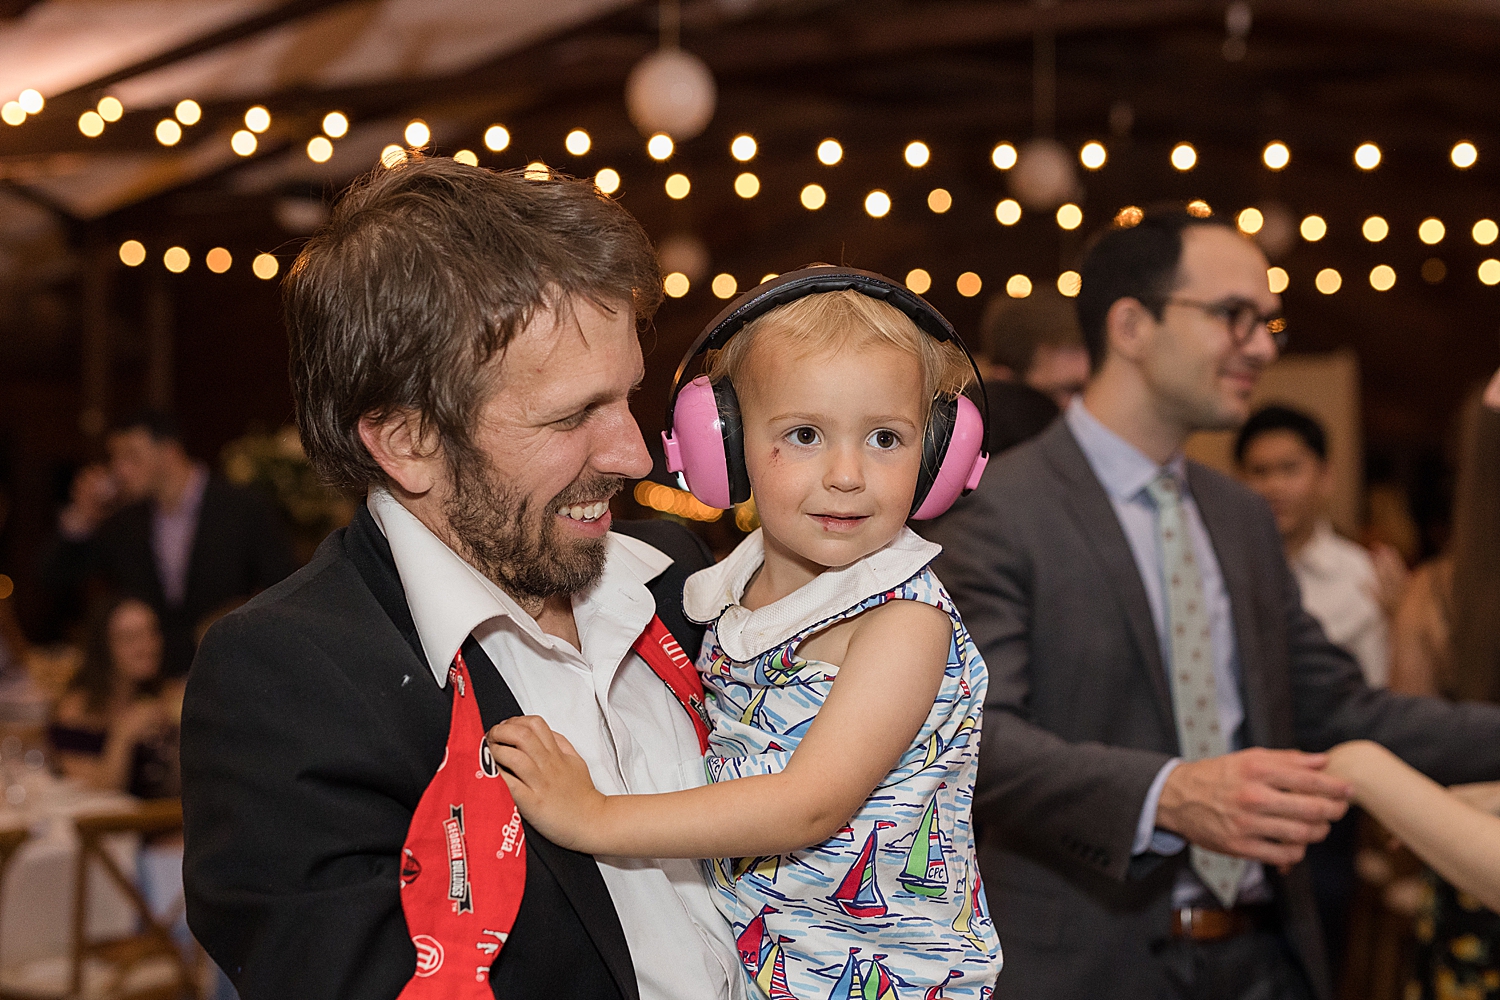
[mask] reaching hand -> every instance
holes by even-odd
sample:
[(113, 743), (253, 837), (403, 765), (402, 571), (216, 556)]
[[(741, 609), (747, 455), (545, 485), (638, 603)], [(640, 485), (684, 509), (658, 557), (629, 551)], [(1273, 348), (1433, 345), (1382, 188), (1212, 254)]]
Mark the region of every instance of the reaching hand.
[(1180, 765), (1167, 777), (1159, 802), (1156, 826), (1178, 834), (1200, 847), (1285, 868), (1302, 860), (1306, 845), (1326, 838), (1330, 823), (1344, 815), (1353, 792), (1348, 782), (1324, 772), (1328, 756), (1289, 750), (1254, 748)]
[(535, 716), (516, 716), (493, 727), (486, 736), (489, 748), (523, 817), (548, 840), (567, 848), (593, 854), (587, 835), (601, 820), (606, 797), (595, 789), (585, 763), (566, 738), (550, 729), (542, 718)]
[(69, 504), (60, 513), (60, 525), (65, 534), (75, 537), (86, 537), (94, 532), (112, 511), (118, 495), (116, 483), (106, 467), (99, 464), (92, 464), (80, 469), (76, 475), (71, 486)]
[(1408, 581), (1409, 575), (1404, 559), (1392, 546), (1378, 542), (1371, 548), (1371, 557), (1375, 572), (1374, 596), (1388, 619), (1394, 619), (1404, 596)]

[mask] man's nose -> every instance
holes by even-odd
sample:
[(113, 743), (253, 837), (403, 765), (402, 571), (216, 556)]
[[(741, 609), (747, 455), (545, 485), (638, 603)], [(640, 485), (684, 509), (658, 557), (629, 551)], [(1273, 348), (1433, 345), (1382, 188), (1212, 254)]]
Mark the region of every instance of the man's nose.
[(1247, 357), (1264, 365), (1268, 365), (1276, 360), (1279, 355), (1279, 351), (1275, 339), (1267, 324), (1261, 323), (1256, 326), (1250, 338), (1241, 349), (1242, 353)]
[(621, 406), (621, 411), (608, 420), (601, 423), (594, 440), (595, 447), (591, 455), (591, 465), (602, 474), (631, 479), (643, 478), (650, 473), (653, 463), (639, 426), (627, 408)]

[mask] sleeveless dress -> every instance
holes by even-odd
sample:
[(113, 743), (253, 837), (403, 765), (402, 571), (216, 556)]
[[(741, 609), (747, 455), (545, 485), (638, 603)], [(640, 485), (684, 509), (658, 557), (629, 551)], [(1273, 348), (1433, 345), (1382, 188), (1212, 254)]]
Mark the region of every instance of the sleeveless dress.
[(734, 929), (751, 992), (777, 1000), (926, 1000), (989, 997), (1001, 966), (1001, 953), (980, 880), (970, 817), (987, 672), (957, 612), (928, 564), (941, 549), (907, 529), (888, 546), (851, 565), (827, 571), (791, 595), (753, 612), (737, 603), (765, 552), (757, 530), (724, 561), (689, 578), (683, 598), (688, 617), (709, 624), (699, 661), (713, 727), (706, 765), (710, 781), (782, 771), (832, 687), (838, 667), (797, 657), (796, 648), (809, 635), (891, 600), (915, 600), (947, 612), (954, 626), (946, 670), (934, 705), (912, 743), (844, 829), (822, 844), (780, 856), (705, 861), (716, 904)]

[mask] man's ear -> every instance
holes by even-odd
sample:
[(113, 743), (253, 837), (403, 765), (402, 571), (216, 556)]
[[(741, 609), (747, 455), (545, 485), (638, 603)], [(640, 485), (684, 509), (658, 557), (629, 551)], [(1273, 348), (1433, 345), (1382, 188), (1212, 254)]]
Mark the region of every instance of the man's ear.
[(1142, 355), (1158, 320), (1138, 299), (1127, 297), (1116, 300), (1106, 313), (1105, 328), (1108, 350), (1128, 360), (1136, 360)]
[(419, 414), (411, 410), (396, 410), (379, 419), (373, 414), (366, 414), (360, 418), (358, 429), (361, 440), (370, 454), (395, 484), (406, 493), (419, 496), (429, 492), (440, 480), (444, 462), (436, 431), (430, 424), (424, 424)]

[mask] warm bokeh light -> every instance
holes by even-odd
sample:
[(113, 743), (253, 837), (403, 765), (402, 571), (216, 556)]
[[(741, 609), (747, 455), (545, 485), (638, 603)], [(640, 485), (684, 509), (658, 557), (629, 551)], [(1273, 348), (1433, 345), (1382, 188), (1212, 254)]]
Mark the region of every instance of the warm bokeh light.
[(924, 142), (914, 141), (905, 146), (904, 157), (906, 163), (913, 168), (919, 168), (924, 166), (930, 161), (930, 149)]
[(408, 157), (406, 152), (401, 146), (394, 144), (389, 144), (382, 149), (380, 156), (380, 164), (389, 170), (407, 161)]
[(1070, 298), (1077, 296), (1081, 289), (1081, 275), (1075, 270), (1066, 270), (1059, 275), (1056, 284), (1057, 290), (1063, 295)]
[(595, 176), (595, 183), (599, 190), (606, 194), (613, 194), (618, 190), (621, 184), (620, 174), (614, 169), (606, 167), (600, 170)]
[(762, 276), (760, 280), (760, 284), (764, 284), (780, 276), (775, 272), (771, 272)]
[(163, 256), (163, 263), (167, 270), (173, 273), (182, 273), (190, 266), (190, 256), (187, 250), (179, 246), (174, 246), (167, 249)]
[(1314, 284), (1317, 290), (1326, 295), (1331, 295), (1338, 291), (1342, 283), (1342, 277), (1336, 269), (1330, 268), (1324, 268), (1317, 273)]
[(760, 192), (761, 185), (757, 176), (751, 172), (742, 172), (735, 178), (734, 189), (737, 195), (744, 199), (749, 199), (754, 197)]
[(864, 201), (864, 207), (867, 214), (874, 218), (882, 218), (890, 212), (892, 205), (891, 198), (885, 191), (877, 189), (869, 192)]
[(1004, 199), (997, 204), (995, 211), (996, 219), (1003, 225), (1010, 226), (1015, 224), (1020, 220), (1022, 213), (1020, 204), (1013, 199)]
[(483, 140), (486, 148), (493, 152), (501, 152), (509, 146), (511, 139), (509, 131), (503, 125), (495, 124), (488, 127), (484, 133)]
[(1466, 169), (1474, 165), (1477, 161), (1477, 149), (1473, 143), (1468, 141), (1461, 141), (1453, 146), (1450, 155), (1451, 162), (1460, 169)]
[(1204, 200), (1200, 198), (1191, 200), (1186, 204), (1185, 209), (1188, 214), (1196, 218), (1209, 218), (1213, 214), (1211, 206)]
[(260, 253), (252, 260), (252, 271), (258, 279), (269, 280), (275, 277), (279, 270), (279, 261), (274, 255), (267, 253)]
[(939, 214), (946, 213), (952, 206), (953, 200), (951, 195), (945, 188), (933, 188), (927, 198), (927, 205), (932, 212)]
[(431, 132), (429, 127), (423, 120), (417, 119), (408, 123), (403, 132), (403, 136), (407, 145), (412, 148), (421, 148), (427, 146), (431, 139)]
[(523, 177), (528, 180), (537, 181), (545, 181), (551, 179), (551, 169), (544, 161), (530, 161), (523, 169)]
[(966, 271), (957, 277), (956, 288), (960, 295), (971, 298), (979, 294), (983, 286), (982, 280), (976, 272)]
[(202, 112), (201, 106), (195, 101), (190, 99), (185, 99), (178, 102), (174, 110), (174, 115), (179, 122), (186, 126), (191, 126), (196, 124), (201, 120)]
[(711, 289), (714, 295), (721, 299), (728, 299), (734, 296), (738, 289), (737, 281), (732, 274), (720, 273), (713, 278), (711, 285)]
[(675, 271), (663, 276), (663, 290), (669, 297), (680, 298), (686, 295), (690, 289), (690, 281), (684, 273)]
[(1240, 212), (1236, 219), (1236, 225), (1241, 232), (1251, 236), (1258, 233), (1264, 225), (1264, 217), (1261, 211), (1253, 207), (1247, 207)]
[(1077, 229), (1083, 222), (1083, 213), (1080, 207), (1073, 203), (1065, 203), (1058, 208), (1055, 215), (1056, 221), (1060, 228), (1071, 231)]
[(1490, 258), (1480, 263), (1477, 271), (1479, 279), (1484, 285), (1493, 286), (1500, 282), (1500, 260)]
[(1390, 265), (1380, 264), (1371, 269), (1369, 276), (1369, 283), (1375, 290), (1384, 292), (1390, 290), (1396, 284), (1396, 273)]
[(819, 143), (816, 153), (818, 160), (825, 165), (832, 166), (840, 162), (843, 156), (843, 150), (841, 144), (834, 139), (828, 138)]
[(1130, 205), (1121, 208), (1113, 218), (1113, 225), (1118, 228), (1131, 228), (1140, 223), (1144, 216), (1143, 210), (1139, 206)]
[(1374, 170), (1381, 161), (1382, 155), (1378, 145), (1366, 142), (1357, 147), (1354, 154), (1354, 161), (1359, 168), (1365, 170)]
[(119, 249), (119, 258), (126, 266), (133, 267), (138, 266), (145, 261), (147, 254), (145, 247), (139, 240), (131, 239), (122, 243)]
[(664, 185), (667, 195), (674, 200), (680, 200), (686, 197), (690, 193), (691, 187), (690, 179), (685, 174), (679, 173), (674, 173), (667, 178)]
[(453, 161), (476, 167), (479, 165), (479, 159), (477, 155), (474, 151), (467, 149), (460, 149), (453, 154)]
[(1389, 235), (1389, 225), (1383, 217), (1376, 215), (1372, 215), (1365, 220), (1361, 227), (1362, 234), (1368, 242), (1381, 242)]
[(1435, 245), (1443, 240), (1446, 230), (1444, 225), (1438, 218), (1430, 217), (1421, 222), (1418, 228), (1419, 239), (1426, 245)]
[(160, 120), (155, 129), (156, 140), (163, 146), (173, 146), (181, 140), (183, 134), (182, 127), (175, 119), (168, 118)]
[(255, 135), (249, 131), (241, 129), (235, 132), (231, 138), (231, 148), (237, 154), (243, 157), (248, 157), (256, 151), (258, 145), (258, 141)]
[(993, 148), (991, 158), (993, 165), (999, 170), (1009, 170), (1016, 164), (1018, 157), (1015, 147), (1010, 142), (1001, 142)]
[(214, 247), (205, 255), (205, 264), (212, 273), (223, 274), (231, 268), (233, 261), (232, 255), (229, 250), (223, 247)]
[(1179, 171), (1186, 171), (1192, 169), (1196, 164), (1198, 158), (1196, 151), (1192, 145), (1184, 142), (1173, 147), (1170, 156), (1170, 161), (1173, 167)]
[(1289, 284), (1289, 276), (1287, 271), (1279, 266), (1273, 266), (1267, 269), (1267, 279), (1269, 291), (1275, 294), (1281, 294), (1286, 290)]
[(117, 122), (123, 115), (123, 105), (118, 99), (112, 96), (104, 96), (98, 103), (96, 109), (101, 118), (107, 122)]
[(1433, 257), (1424, 261), (1420, 271), (1422, 278), (1429, 284), (1439, 284), (1445, 279), (1447, 272), (1447, 266), (1441, 258)]
[(758, 147), (754, 138), (747, 134), (740, 134), (733, 139), (730, 145), (731, 156), (739, 162), (748, 162), (756, 155)]
[(673, 154), (675, 147), (672, 138), (664, 133), (656, 133), (648, 139), (647, 150), (652, 159), (659, 161), (664, 161), (670, 158)]
[(802, 188), (799, 198), (803, 207), (809, 210), (818, 210), (826, 204), (826, 191), (822, 186), (812, 182)]
[(327, 136), (337, 139), (346, 135), (349, 128), (349, 121), (346, 115), (337, 111), (331, 111), (325, 115), (322, 121), (322, 129)]
[[(699, 521), (712, 522), (719, 520), (725, 511), (705, 505), (690, 493), (643, 479), (634, 486), (633, 496), (642, 506), (678, 517)], [(736, 510), (736, 523), (740, 524), (740, 516), (748, 504)]]
[(1489, 245), (1495, 242), (1500, 235), (1500, 228), (1493, 219), (1484, 218), (1477, 221), (1472, 228), (1472, 239), (1479, 245)]
[(17, 98), (17, 102), (26, 113), (30, 115), (38, 114), (43, 110), (45, 103), (44, 99), (40, 92), (31, 87), (22, 91)]
[(11, 126), (18, 126), (26, 121), (27, 114), (18, 102), (12, 100), (0, 105), (0, 119)]
[(105, 128), (105, 121), (97, 112), (90, 110), (81, 114), (78, 121), (78, 127), (81, 133), (87, 137), (94, 138), (102, 134)]
[(905, 278), (905, 284), (907, 288), (919, 295), (924, 294), (931, 288), (932, 280), (929, 272), (922, 268), (914, 268), (908, 272)]
[(1107, 151), (1104, 145), (1096, 141), (1091, 141), (1081, 147), (1079, 156), (1081, 164), (1086, 168), (1092, 170), (1100, 169), (1107, 162)]
[(309, 159), (316, 163), (325, 163), (332, 157), (334, 150), (333, 143), (326, 136), (318, 135), (309, 140), (306, 147), (306, 153)]
[(1032, 293), (1033, 287), (1029, 277), (1023, 274), (1015, 274), (1008, 279), (1005, 288), (1006, 294), (1012, 298), (1026, 298)]
[(591, 148), (591, 137), (584, 129), (573, 129), (565, 136), (565, 148), (567, 152), (575, 156), (585, 155)]
[(248, 109), (244, 116), (244, 123), (249, 130), (256, 133), (264, 133), (271, 125), (271, 115), (265, 107), (257, 105)]
[(1309, 242), (1316, 242), (1324, 238), (1327, 232), (1327, 224), (1321, 216), (1315, 214), (1304, 217), (1299, 228), (1301, 236)]
[(1273, 141), (1264, 148), (1262, 158), (1266, 167), (1272, 170), (1281, 170), (1289, 164), (1290, 158), (1290, 152), (1285, 143), (1278, 141)]

